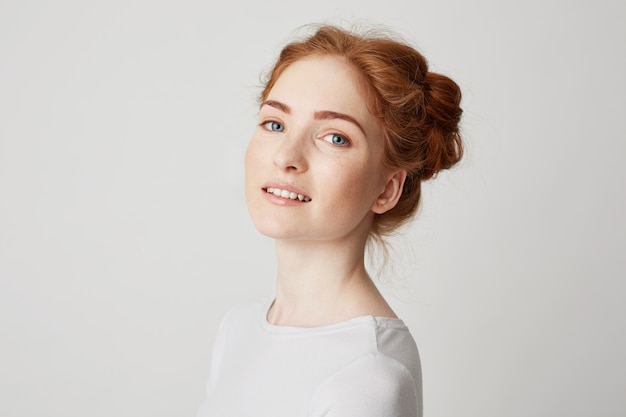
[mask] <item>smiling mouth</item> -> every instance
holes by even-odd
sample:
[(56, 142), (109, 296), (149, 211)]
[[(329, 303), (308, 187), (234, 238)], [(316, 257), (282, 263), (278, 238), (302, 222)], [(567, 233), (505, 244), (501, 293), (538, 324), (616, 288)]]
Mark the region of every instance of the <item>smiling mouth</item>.
[(262, 189), (266, 192), (282, 198), (293, 200), (298, 200), (302, 202), (310, 202), (311, 198), (302, 194), (296, 193), (292, 191), (285, 190), (273, 187), (269, 187)]

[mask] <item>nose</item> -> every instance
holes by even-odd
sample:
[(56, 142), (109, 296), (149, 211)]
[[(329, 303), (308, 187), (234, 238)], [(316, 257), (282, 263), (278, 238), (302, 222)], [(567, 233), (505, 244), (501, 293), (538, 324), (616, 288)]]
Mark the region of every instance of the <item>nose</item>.
[(296, 172), (304, 172), (308, 167), (306, 152), (306, 144), (302, 137), (294, 135), (284, 135), (274, 154), (274, 164), (282, 170)]

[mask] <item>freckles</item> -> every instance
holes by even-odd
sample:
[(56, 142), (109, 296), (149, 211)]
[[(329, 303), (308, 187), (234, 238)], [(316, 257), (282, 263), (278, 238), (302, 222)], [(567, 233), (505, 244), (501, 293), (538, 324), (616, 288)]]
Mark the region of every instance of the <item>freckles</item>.
[(363, 189), (369, 185), (367, 179), (365, 172), (358, 173), (353, 171), (351, 172), (338, 173), (332, 180), (331, 184), (334, 183), (333, 188), (339, 190), (342, 196), (352, 201), (354, 198), (360, 196), (365, 190)]

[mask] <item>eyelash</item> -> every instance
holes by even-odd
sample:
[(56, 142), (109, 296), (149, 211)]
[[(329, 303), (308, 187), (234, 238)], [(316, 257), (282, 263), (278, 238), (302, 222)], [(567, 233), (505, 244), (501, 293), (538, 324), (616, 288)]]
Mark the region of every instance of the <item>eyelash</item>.
[[(339, 134), (335, 133), (332, 133), (322, 136), (323, 140), (335, 146), (342, 147), (350, 145), (351, 141), (346, 136)], [(268, 131), (273, 132), (284, 132), (285, 128), (283, 124), (274, 120), (269, 120), (267, 121), (263, 121), (260, 125)], [(335, 143), (334, 140), (336, 138), (342, 139), (343, 143)]]

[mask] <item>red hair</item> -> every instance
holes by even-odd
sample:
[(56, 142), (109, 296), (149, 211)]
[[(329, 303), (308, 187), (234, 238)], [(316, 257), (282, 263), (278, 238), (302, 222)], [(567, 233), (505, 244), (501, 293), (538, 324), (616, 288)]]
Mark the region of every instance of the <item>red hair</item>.
[(384, 131), (384, 145), (383, 164), (391, 170), (405, 170), (407, 174), (401, 197), (395, 207), (385, 213), (375, 215), (370, 234), (377, 238), (390, 233), (413, 216), (419, 205), (421, 193), (421, 181), (429, 179), (441, 170), (450, 168), (461, 159), (463, 150), (459, 127), (462, 111), (460, 107), (461, 93), (459, 86), (446, 76), (428, 71), (428, 62), (415, 48), (388, 35), (376, 33), (357, 34), (334, 26), (323, 25), (314, 34), (302, 40), (290, 43), (283, 48), (278, 59), (270, 72), (261, 94), (261, 102), (265, 100), (276, 81), (287, 67), (297, 61), (313, 55), (330, 55), (342, 57), (359, 70), (368, 84), (370, 100), (368, 106), (373, 116), (377, 117)]

